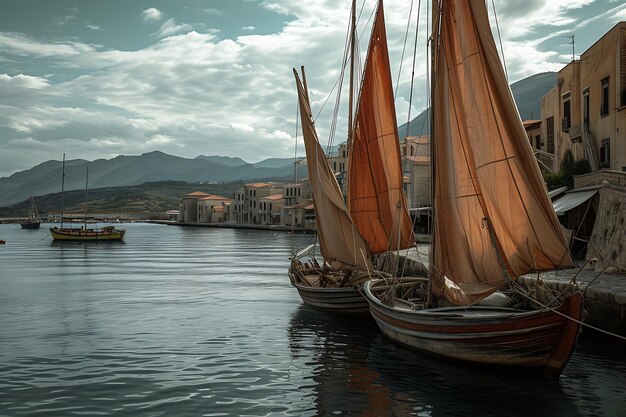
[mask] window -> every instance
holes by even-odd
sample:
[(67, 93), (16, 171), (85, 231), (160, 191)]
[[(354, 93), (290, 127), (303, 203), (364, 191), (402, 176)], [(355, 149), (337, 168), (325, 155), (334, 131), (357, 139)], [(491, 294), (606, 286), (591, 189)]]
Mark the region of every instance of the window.
[(601, 105), (600, 114), (601, 112), (601, 117), (607, 116), (609, 113), (609, 77), (602, 79), (601, 84), (602, 98)]
[(541, 137), (542, 136), (538, 135), (536, 136), (535, 137), (535, 148), (537, 149), (541, 149)]
[(554, 117), (549, 117), (551, 118), (546, 119), (546, 129), (547, 147), (546, 151), (553, 154), (555, 153), (554, 140)]
[(603, 168), (609, 168), (610, 166), (610, 139), (608, 138), (603, 140), (602, 139), (600, 150), (600, 167)]
[(570, 93), (565, 93), (567, 94), (564, 94), (562, 99), (563, 103), (563, 110), (562, 129), (564, 132), (568, 132), (571, 125), (571, 114), (570, 97)]
[(620, 39), (620, 53), (619, 62), (620, 92), (620, 107), (626, 106), (626, 30), (622, 29)]
[(585, 126), (589, 126), (589, 87), (588, 87), (583, 90), (583, 123)]

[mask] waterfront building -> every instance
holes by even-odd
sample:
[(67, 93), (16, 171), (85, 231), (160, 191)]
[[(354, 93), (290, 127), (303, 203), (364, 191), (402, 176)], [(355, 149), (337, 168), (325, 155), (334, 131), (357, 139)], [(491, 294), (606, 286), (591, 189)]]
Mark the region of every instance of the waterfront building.
[(281, 224), (281, 214), (282, 208), (285, 204), (285, 199), (282, 193), (267, 196), (259, 199), (259, 216), (260, 224), (265, 225), (276, 225)]
[(208, 197), (209, 194), (200, 191), (196, 191), (191, 193), (184, 196), (181, 202), (180, 209), (179, 219), (183, 222), (198, 222), (198, 202), (201, 198)]
[(252, 183), (248, 184), (245, 184), (244, 189), (235, 194), (236, 199), (239, 192), (243, 190), (243, 202), (242, 211), (236, 215), (237, 217), (242, 219), (238, 223), (249, 224), (261, 224), (260, 207), (260, 199), (277, 194), (282, 194), (283, 184), (277, 183)]
[(281, 209), (280, 222), (282, 224), (290, 226), (305, 227), (306, 207), (312, 205), (311, 198), (310, 183), (307, 177), (299, 182), (285, 184), (283, 188), (283, 196), (285, 203)]
[(239, 189), (234, 194), (233, 203), (228, 207), (227, 212), (228, 213), (227, 217), (229, 221), (236, 223), (244, 223), (245, 205), (245, 189)]
[(338, 145), (338, 149), (336, 154), (332, 154), (327, 157), (329, 164), (336, 176), (337, 181), (340, 188), (344, 197), (346, 194), (345, 173), (347, 172), (348, 150), (347, 143), (343, 143)]
[(579, 60), (574, 60), (557, 73), (557, 86), (545, 95), (542, 100), (542, 135), (545, 139), (542, 150), (555, 155), (553, 168), (556, 172), (566, 154), (570, 152), (575, 160), (586, 159), (592, 171), (603, 169), (626, 171), (626, 22), (620, 22), (581, 55)]
[[(232, 199), (216, 195), (208, 195), (197, 200), (197, 221), (201, 223), (216, 223), (224, 220), (224, 212), (223, 205), (233, 203)], [(220, 210), (215, 210), (215, 208), (220, 208)]]
[(417, 208), (431, 206), (431, 178), (430, 155), (430, 139), (429, 135), (424, 135), (420, 136), (407, 136), (400, 146), (405, 178), (405, 190), (410, 208)]
[(614, 266), (622, 269), (626, 261), (626, 252), (622, 249), (626, 244), (626, 22), (621, 21), (583, 53), (580, 58), (569, 63), (557, 73), (557, 85), (542, 98), (541, 111), (541, 152), (554, 155), (551, 167), (554, 172), (558, 172), (562, 161), (570, 155), (574, 161), (587, 160), (590, 173), (574, 176), (574, 189), (555, 201), (555, 207), (562, 207), (557, 212), (562, 223), (573, 231), (573, 245), (586, 245), (586, 258), (598, 258), (602, 267)]

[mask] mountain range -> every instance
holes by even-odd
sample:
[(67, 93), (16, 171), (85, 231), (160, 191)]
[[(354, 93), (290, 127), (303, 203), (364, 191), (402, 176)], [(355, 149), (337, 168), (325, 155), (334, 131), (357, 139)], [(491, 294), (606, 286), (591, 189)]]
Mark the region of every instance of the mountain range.
[[(239, 181), (282, 179), (293, 179), (293, 158), (273, 158), (255, 163), (248, 163), (240, 158), (234, 158), (218, 156), (201, 156), (191, 159), (174, 156), (159, 151), (155, 151), (137, 156), (119, 156), (112, 159), (99, 159), (92, 162), (80, 159), (65, 160), (65, 191), (85, 189), (86, 167), (89, 166), (89, 189), (137, 185), (148, 182), (177, 181), (215, 183)], [(33, 195), (42, 195), (61, 191), (62, 161), (51, 160), (27, 170), (15, 173), (8, 177), (0, 178), (0, 206), (5, 206), (22, 201)], [(306, 166), (299, 166), (299, 177), (306, 176)]]
[[(133, 186), (148, 182), (171, 181), (180, 181), (194, 183), (220, 183), (224, 182), (280, 179), (287, 180), (293, 178), (293, 158), (271, 158), (255, 163), (249, 163), (238, 157), (210, 156), (201, 155), (191, 159), (174, 156), (157, 151), (135, 156), (119, 156), (112, 159), (99, 159), (91, 162), (81, 159), (66, 160), (65, 190), (79, 190), (85, 187), (86, 167), (89, 166), (89, 188)], [(0, 207), (23, 201), (32, 195), (42, 195), (61, 191), (61, 183), (62, 161), (50, 160), (27, 170), (15, 173), (8, 177), (0, 178)], [(540, 110), (541, 98), (552, 88), (556, 86), (556, 72), (544, 72), (526, 78), (511, 85), (511, 89), (521, 116), (523, 120), (540, 118)], [(430, 113), (428, 108), (408, 123), (408, 135), (428, 134), (430, 130)], [(400, 139), (407, 135), (407, 123), (398, 128)], [(298, 165), (298, 178), (306, 177), (306, 166)]]
[[(541, 99), (548, 91), (556, 86), (556, 72), (545, 72), (530, 76), (510, 85), (511, 89), (522, 120), (541, 119)], [(430, 134), (430, 109), (426, 109), (416, 117), (410, 121), (407, 135), (407, 123), (402, 124), (398, 129), (400, 138), (407, 136), (416, 136)]]

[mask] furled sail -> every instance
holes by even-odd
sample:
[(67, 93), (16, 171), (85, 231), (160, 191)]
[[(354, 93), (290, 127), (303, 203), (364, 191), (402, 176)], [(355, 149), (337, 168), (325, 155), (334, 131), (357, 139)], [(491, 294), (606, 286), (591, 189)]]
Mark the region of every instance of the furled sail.
[(391, 71), (389, 62), (382, 1), (380, 1), (372, 31), (355, 120), (355, 124), (349, 156), (348, 171), (348, 207), (354, 223), (367, 243), (372, 254), (414, 246), (414, 237), (403, 187), (403, 178), (391, 77)]
[(295, 69), (294, 72), (296, 79), (308, 170), (316, 216), (316, 223), (321, 252), (325, 260), (330, 264), (333, 269), (352, 269), (356, 267), (371, 268), (366, 244), (353, 224), (334, 174), (319, 143), (312, 117), (307, 95)]
[(504, 285), (508, 276), (513, 279), (524, 273), (572, 266), (572, 262), (555, 214), (547, 195), (547, 190), (532, 152), (506, 79), (491, 32), (485, 2), (468, 0), (439, 1), (439, 12), (434, 14), (435, 20), (433, 38), (435, 52), (433, 100), (434, 126), (433, 138), (435, 167), (433, 265), (433, 290), (459, 305), (476, 302)]

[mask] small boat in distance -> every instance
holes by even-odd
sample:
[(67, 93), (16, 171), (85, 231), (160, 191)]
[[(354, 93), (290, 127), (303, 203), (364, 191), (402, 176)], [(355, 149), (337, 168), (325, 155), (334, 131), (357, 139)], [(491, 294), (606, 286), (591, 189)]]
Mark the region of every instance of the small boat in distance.
[(98, 230), (94, 229), (89, 229), (84, 226), (80, 228), (60, 228), (54, 227), (49, 229), (54, 240), (73, 241), (122, 241), (126, 231), (122, 229), (117, 229), (113, 226), (105, 226)]
[(118, 229), (113, 226), (105, 226), (98, 230), (87, 228), (87, 207), (88, 185), (88, 167), (87, 165), (85, 192), (85, 208), (84, 223), (81, 228), (63, 228), (64, 210), (64, 200), (65, 154), (63, 155), (62, 176), (62, 198), (61, 221), (61, 227), (54, 227), (50, 228), (51, 235), (54, 241), (77, 241), (81, 242), (86, 241), (123, 241), (126, 230), (122, 229)]
[(29, 213), (28, 220), (20, 223), (20, 224), (23, 229), (39, 229), (40, 227), (41, 220), (36, 206), (35, 201), (33, 196), (31, 196), (31, 205)]

